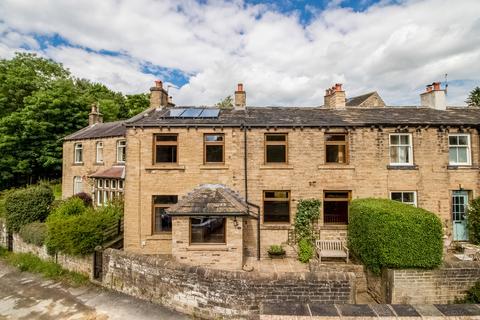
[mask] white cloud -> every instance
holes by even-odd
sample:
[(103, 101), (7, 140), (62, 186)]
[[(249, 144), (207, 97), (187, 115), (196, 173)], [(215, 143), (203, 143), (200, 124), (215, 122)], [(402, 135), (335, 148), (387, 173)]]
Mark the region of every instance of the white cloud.
[[(323, 11), (316, 11), (310, 25), (304, 26), (299, 23), (297, 13), (283, 14), (265, 5), (246, 5), (241, 0), (227, 1), (211, 1), (200, 4), (193, 0), (149, 0), (127, 1), (114, 0), (69, 2), (57, 0), (5, 0), (0, 3), (0, 35), (0, 56), (9, 56), (16, 49), (25, 45), (63, 63), (76, 75), (102, 82), (117, 90), (128, 92), (139, 92), (148, 90), (154, 77), (143, 72), (141, 67), (143, 63), (179, 70), (192, 75), (187, 84), (174, 92), (174, 100), (180, 104), (212, 104), (232, 93), (237, 82), (243, 82), (247, 90), (248, 103), (252, 105), (322, 105), (324, 89), (336, 82), (343, 82), (349, 96), (377, 89), (390, 104), (416, 104), (425, 84), (441, 80), (447, 72), (450, 80), (469, 80), (450, 88), (449, 100), (450, 104), (462, 104), (473, 85), (480, 85), (480, 1), (466, 0), (459, 2), (435, 0), (407, 1), (397, 5), (385, 0), (363, 12), (357, 12), (337, 6), (341, 1), (333, 2)], [(40, 50), (32, 34), (50, 35), (59, 34), (77, 47), (59, 46)], [(120, 52), (121, 56), (107, 56), (86, 51), (82, 48)]]

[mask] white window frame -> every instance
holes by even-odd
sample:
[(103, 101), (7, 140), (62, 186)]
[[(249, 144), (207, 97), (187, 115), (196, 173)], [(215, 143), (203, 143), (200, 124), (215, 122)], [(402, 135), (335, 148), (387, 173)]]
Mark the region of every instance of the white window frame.
[(104, 194), (103, 192), (103, 204), (106, 205), (108, 204), (109, 200), (109, 191), (107, 190), (103, 190)]
[[(79, 193), (83, 192), (83, 181), (81, 176), (74, 176), (73, 183), (73, 193), (74, 195)], [(79, 185), (80, 187), (77, 186)]]
[[(389, 161), (390, 165), (395, 166), (409, 166), (413, 165), (413, 138), (411, 133), (392, 133), (390, 134), (389, 135)], [(392, 162), (392, 153), (391, 151), (392, 147), (408, 147), (408, 154), (409, 162)], [(391, 143), (391, 137), (394, 136), (408, 136), (409, 138), (409, 144), (401, 144), (401, 143), (393, 145)]]
[(74, 146), (74, 163), (80, 164), (83, 163), (83, 144), (81, 143), (75, 143)]
[(103, 204), (102, 198), (103, 190), (97, 190), (96, 194), (97, 200), (96, 198), (97, 202), (97, 206), (102, 206)]
[(117, 180), (113, 179), (112, 179), (110, 183), (111, 189), (116, 189), (117, 187)]
[[(390, 200), (394, 200), (392, 198), (392, 194), (395, 193), (401, 193), (402, 195), (402, 199), (401, 203), (410, 204), (416, 207), (418, 206), (417, 203), (417, 191), (400, 191), (394, 190), (396, 191), (390, 191)], [(407, 202), (403, 201), (403, 194), (405, 193), (413, 193), (414, 200), (413, 204), (412, 202)]]
[[(126, 140), (122, 139), (124, 140), (118, 140), (116, 144), (117, 148), (117, 163), (123, 163), (127, 160), (120, 157), (124, 154), (126, 159)], [(120, 152), (120, 149), (123, 148), (125, 149), (125, 153)]]
[(97, 188), (103, 188), (104, 185), (103, 180), (104, 179), (97, 179)]
[(123, 190), (124, 188), (124, 180), (118, 180), (118, 181), (117, 185), (119, 190)]
[[(471, 138), (470, 134), (460, 133), (456, 133), (454, 134), (449, 134), (448, 137), (448, 149), (449, 165), (471, 165)], [(467, 162), (451, 162), (450, 159), (450, 148), (457, 148), (457, 161), (458, 159), (458, 148), (460, 147), (464, 147), (462, 148), (466, 147), (462, 145), (450, 145), (450, 137), (453, 137), (451, 136), (455, 136), (457, 137), (462, 136), (466, 136), (467, 138), (467, 147), (466, 145), (467, 151)]]
[(96, 163), (102, 163), (104, 162), (103, 153), (103, 141), (97, 141), (96, 144)]

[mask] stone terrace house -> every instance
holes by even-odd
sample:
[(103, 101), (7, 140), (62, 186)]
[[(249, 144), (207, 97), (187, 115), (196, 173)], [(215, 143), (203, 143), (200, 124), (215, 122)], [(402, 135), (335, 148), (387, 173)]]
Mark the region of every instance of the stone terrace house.
[[(65, 139), (64, 152), (63, 195), (68, 196), (80, 190), (91, 192), (99, 205), (112, 197), (112, 192), (124, 192), (125, 206), (124, 250), (146, 254), (169, 254), (181, 262), (231, 269), (241, 269), (247, 256), (266, 257), (269, 245), (288, 243), (292, 228), (297, 204), (300, 199), (317, 198), (323, 201), (321, 217), (318, 222), (319, 237), (323, 239), (342, 239), (346, 237), (349, 202), (354, 198), (375, 197), (390, 198), (433, 211), (443, 220), (448, 242), (466, 240), (465, 204), (479, 193), (479, 136), (480, 110), (464, 107), (448, 107), (440, 83), (433, 83), (421, 96), (421, 107), (388, 107), (376, 92), (348, 99), (339, 83), (326, 91), (324, 106), (311, 108), (291, 107), (246, 107), (246, 94), (241, 84), (236, 88), (234, 108), (222, 110), (202, 107), (175, 107), (171, 105), (160, 81), (151, 90), (151, 108), (122, 123), (95, 123)], [(98, 163), (98, 142), (103, 146), (104, 163)], [(285, 245), (288, 254), (293, 255), (292, 247)], [(119, 189), (120, 180), (124, 189)]]

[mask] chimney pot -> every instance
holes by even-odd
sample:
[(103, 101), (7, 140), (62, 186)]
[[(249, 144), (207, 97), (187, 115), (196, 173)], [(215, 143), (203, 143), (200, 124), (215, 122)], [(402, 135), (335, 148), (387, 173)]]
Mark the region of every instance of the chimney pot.
[(441, 90), (440, 87), (440, 82), (435, 82), (431, 85), (433, 85), (433, 90), (437, 91), (440, 90)]
[(342, 91), (342, 84), (338, 83), (336, 84), (335, 85), (335, 91)]
[(159, 88), (163, 88), (163, 84), (161, 80), (155, 80), (155, 87)]
[(234, 109), (237, 110), (245, 110), (246, 106), (246, 93), (244, 90), (243, 84), (242, 83), (238, 83), (237, 86), (237, 90), (235, 91), (234, 98)]
[(237, 91), (244, 91), (243, 88), (243, 84), (242, 83), (238, 83), (237, 86)]

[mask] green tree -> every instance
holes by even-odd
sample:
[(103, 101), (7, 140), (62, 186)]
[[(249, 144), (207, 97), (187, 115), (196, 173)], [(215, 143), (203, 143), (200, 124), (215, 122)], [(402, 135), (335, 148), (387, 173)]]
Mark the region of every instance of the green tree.
[(466, 101), (467, 105), (473, 107), (480, 107), (480, 87), (477, 86), (470, 92), (468, 97)]
[(228, 95), (230, 96), (225, 97), (222, 101), (218, 102), (215, 106), (221, 109), (229, 109), (233, 108), (233, 101), (232, 96)]
[(69, 71), (65, 69), (62, 65), (51, 60), (39, 57), (34, 54), (26, 53), (16, 53), (14, 57), (10, 60), (4, 59), (0, 59), (0, 118), (12, 112), (22, 109), (24, 106), (24, 99), (39, 89), (46, 88), (53, 82), (59, 79), (65, 79), (70, 76)]
[(134, 94), (130, 95), (126, 95), (125, 102), (123, 106), (120, 110), (120, 117), (125, 119), (130, 118), (136, 115), (145, 110), (149, 107), (150, 103), (149, 98), (149, 94)]

